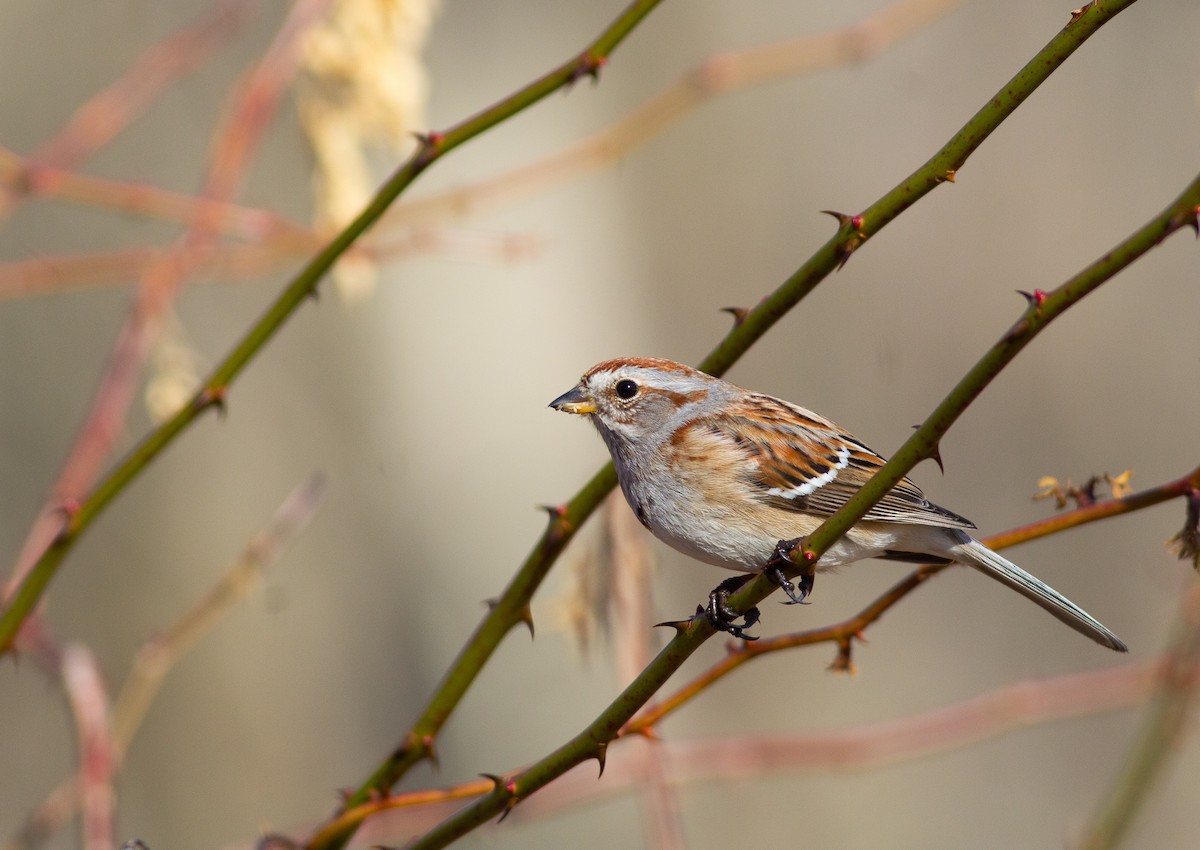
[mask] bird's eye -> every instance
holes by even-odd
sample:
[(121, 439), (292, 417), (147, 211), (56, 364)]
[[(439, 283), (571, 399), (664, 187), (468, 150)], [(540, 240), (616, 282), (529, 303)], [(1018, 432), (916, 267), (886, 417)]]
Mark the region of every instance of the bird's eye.
[(622, 399), (628, 400), (633, 398), (638, 392), (638, 386), (636, 382), (628, 379), (620, 380), (616, 385), (616, 393)]

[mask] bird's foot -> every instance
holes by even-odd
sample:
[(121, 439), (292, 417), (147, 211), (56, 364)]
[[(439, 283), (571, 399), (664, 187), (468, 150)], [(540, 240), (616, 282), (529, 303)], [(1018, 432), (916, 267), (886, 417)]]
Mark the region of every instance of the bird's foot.
[[(744, 614), (740, 614), (729, 606), (729, 597), (753, 578), (752, 574), (731, 577), (722, 582), (710, 593), (707, 608), (697, 610), (697, 614), (704, 613), (711, 624), (718, 630), (728, 633), (735, 638), (748, 641), (758, 640), (756, 636), (748, 635), (744, 632), (759, 621), (760, 613), (758, 607), (751, 607)], [(735, 622), (740, 618), (744, 619), (741, 624)]]
[(791, 555), (802, 545), (803, 537), (790, 540), (781, 540), (777, 542), (772, 558), (764, 565), (762, 572), (775, 583), (781, 587), (790, 601), (783, 604), (808, 604), (804, 601), (811, 594), (815, 581), (815, 568), (811, 565), (807, 565), (802, 573), (797, 576), (797, 583), (793, 583), (783, 573), (781, 568), (796, 565)]

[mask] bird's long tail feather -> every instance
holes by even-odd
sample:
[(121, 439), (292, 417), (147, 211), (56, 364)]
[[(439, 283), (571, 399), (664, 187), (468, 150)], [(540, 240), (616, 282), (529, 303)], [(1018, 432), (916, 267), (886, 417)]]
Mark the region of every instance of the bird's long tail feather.
[(1114, 633), (1057, 591), (977, 541), (970, 539), (965, 542), (951, 548), (948, 553), (958, 562), (971, 566), (1008, 586), (1043, 608), (1070, 627), (1109, 648), (1121, 652), (1128, 652), (1128, 647)]

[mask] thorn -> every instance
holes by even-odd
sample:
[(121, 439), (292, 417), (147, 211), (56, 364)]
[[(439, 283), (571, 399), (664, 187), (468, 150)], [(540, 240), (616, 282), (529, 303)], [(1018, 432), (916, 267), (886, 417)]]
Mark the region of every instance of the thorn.
[(507, 780), (497, 775), (489, 773), (480, 773), (481, 776), (492, 781), (494, 785), (494, 792), (498, 792), (507, 796), (504, 806), (504, 810), (497, 822), (503, 822), (518, 802), (515, 781), (511, 779)]
[(839, 257), (838, 267), (839, 271), (848, 260), (850, 256), (867, 238), (862, 231), (864, 220), (862, 213), (852, 216), (832, 210), (821, 210), (825, 214), (834, 217), (839, 223), (841, 229), (848, 229), (853, 231), (855, 235), (842, 242), (836, 249)]
[(528, 600), (522, 607), (518, 619), (526, 625), (530, 633), (531, 639), (535, 639), (535, 629), (531, 606)]
[(1180, 559), (1191, 559), (1196, 570), (1200, 572), (1200, 488), (1193, 487), (1188, 492), (1186, 498), (1187, 505), (1184, 527), (1168, 543), (1168, 547), (1177, 554)]
[(493, 792), (506, 796), (507, 798), (504, 804), (504, 810), (497, 822), (503, 822), (518, 802), (515, 779), (506, 779), (498, 775), (490, 773), (480, 773), (479, 775), (491, 781), (494, 785)]
[(421, 131), (413, 131), (412, 135), (423, 148), (436, 148), (444, 139), (444, 134), (437, 131), (419, 132)]
[(943, 176), (943, 180), (946, 182), (955, 183), (956, 179), (957, 169), (948, 169)]
[[(689, 619), (685, 620), (669, 621), (661, 622), (654, 624), (653, 628), (666, 627), (672, 628), (681, 633), (687, 630), (693, 621)], [(697, 606), (697, 615), (702, 615), (704, 612), (703, 606)]]
[(198, 396), (197, 403), (197, 408), (201, 411), (209, 407), (216, 408), (219, 418), (224, 419), (227, 412), (227, 404), (228, 386), (218, 386), (216, 387), (205, 387)]
[(505, 804), (505, 809), (496, 822), (501, 823), (505, 820), (515, 807), (518, 801), (518, 797), (512, 796)]
[(1074, 23), (1082, 17), (1093, 4), (1089, 3), (1081, 7), (1071, 10), (1071, 14), (1070, 23)]
[(836, 250), (839, 257), (837, 268), (840, 271), (847, 262), (852, 254), (860, 247), (864, 240), (859, 237), (854, 237), (844, 242), (838, 246)]
[(478, 775), (493, 782), (494, 786), (494, 791), (503, 791), (505, 788), (505, 782), (503, 778), (495, 774), (485, 772), (482, 772)]
[[(935, 461), (943, 475), (945, 474), (945, 469), (942, 457), (940, 451), (940, 442), (934, 444), (930, 451), (929, 459)], [(914, 430), (920, 427), (919, 425), (913, 426)]]
[(422, 739), (421, 743), (426, 757), (430, 762), (432, 766), (435, 770), (440, 770), (440, 760), (437, 752), (435, 739), (433, 735), (425, 735)]
[(582, 77), (587, 76), (592, 79), (593, 84), (598, 83), (600, 70), (606, 66), (608, 61), (607, 57), (600, 57), (594, 56), (589, 53), (584, 53), (580, 57), (567, 82), (567, 87), (571, 87)]
[(1184, 226), (1189, 227), (1195, 232), (1198, 238), (1200, 238), (1200, 206), (1186, 210), (1172, 218), (1172, 227), (1176, 228)]
[(734, 319), (734, 327), (736, 328), (743, 324), (750, 312), (750, 309), (742, 307), (723, 307), (720, 311), (730, 313)]
[(422, 170), (434, 161), (440, 154), (439, 148), (444, 139), (444, 134), (436, 131), (430, 131), (426, 133), (416, 132), (412, 134), (417, 140), (419, 148), (414, 157), (418, 170)]
[(599, 768), (598, 779), (602, 777), (606, 763), (607, 742), (600, 742), (597, 746), (596, 759), (599, 763)]
[(545, 511), (548, 516), (548, 526), (547, 533), (551, 539), (569, 532), (571, 526), (567, 516), (569, 507), (565, 504), (558, 505), (539, 505), (539, 509)]
[(1030, 306), (1039, 314), (1044, 303), (1047, 297), (1047, 293), (1040, 289), (1035, 289), (1032, 293), (1022, 290), (1017, 290), (1018, 293), (1025, 297)]

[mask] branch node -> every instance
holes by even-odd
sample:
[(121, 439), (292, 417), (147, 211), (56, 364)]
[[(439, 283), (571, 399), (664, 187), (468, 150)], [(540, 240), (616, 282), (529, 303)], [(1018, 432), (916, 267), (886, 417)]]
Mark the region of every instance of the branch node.
[(75, 521), (82, 507), (82, 502), (77, 497), (65, 497), (55, 510), (62, 517), (62, 524), (54, 538), (58, 540), (72, 533), (75, 529)]
[(414, 159), (418, 170), (422, 170), (434, 161), (441, 153), (440, 149), (445, 137), (444, 133), (432, 130), (425, 133), (417, 132), (412, 133), (418, 143), (419, 149)]
[(1168, 547), (1177, 554), (1180, 559), (1191, 559), (1195, 569), (1200, 572), (1200, 488), (1192, 487), (1186, 495), (1186, 515), (1184, 527), (1168, 542)]
[(1181, 211), (1174, 219), (1171, 224), (1171, 231), (1175, 230), (1181, 227), (1190, 227), (1195, 233), (1198, 238), (1200, 238), (1200, 206)]
[(838, 259), (837, 269), (840, 270), (848, 260), (851, 254), (859, 248), (866, 241), (867, 236), (862, 230), (864, 223), (864, 218), (862, 214), (850, 215), (832, 210), (821, 210), (822, 213), (834, 217), (839, 223), (839, 233), (845, 234), (835, 249)]
[(216, 409), (219, 417), (223, 420), (227, 413), (227, 407), (228, 385), (219, 385), (217, 386), (207, 386), (202, 390), (197, 398), (197, 412), (201, 412), (207, 408), (211, 407)]
[(852, 637), (838, 637), (837, 642), (838, 652), (828, 668), (830, 672), (852, 675), (856, 675), (857, 668), (852, 659)]
[(480, 773), (482, 777), (492, 781), (494, 786), (493, 793), (505, 797), (504, 809), (497, 822), (503, 822), (518, 802), (516, 791), (516, 782), (512, 779), (506, 779), (498, 775), (489, 773)]
[(559, 505), (539, 505), (539, 509), (545, 511), (548, 516), (548, 527), (546, 533), (549, 541), (555, 542), (567, 535), (573, 530), (568, 517), (568, 507), (565, 503)]
[(1032, 293), (1024, 290), (1017, 290), (1017, 292), (1025, 298), (1029, 304), (1030, 308), (1034, 310), (1035, 314), (1039, 315), (1047, 297), (1047, 293), (1040, 289), (1035, 289)]
[(584, 76), (590, 77), (594, 85), (599, 82), (599, 72), (607, 65), (608, 59), (603, 56), (596, 56), (589, 52), (581, 54), (575, 67), (568, 78), (567, 87), (570, 88)]
[(440, 760), (437, 752), (435, 735), (427, 734), (421, 738), (421, 747), (424, 752), (424, 757), (429, 760), (434, 770), (440, 770)]

